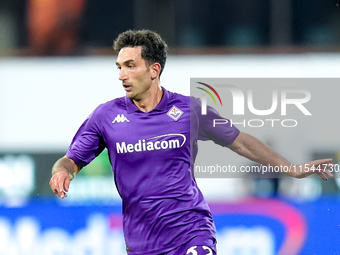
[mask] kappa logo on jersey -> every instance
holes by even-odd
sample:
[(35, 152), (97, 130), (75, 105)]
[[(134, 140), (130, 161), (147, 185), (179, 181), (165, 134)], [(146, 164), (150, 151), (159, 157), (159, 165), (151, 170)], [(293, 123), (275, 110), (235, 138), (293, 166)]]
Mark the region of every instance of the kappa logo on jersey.
[(167, 115), (176, 121), (180, 118), (183, 113), (184, 112), (179, 109), (179, 108), (174, 105), (168, 112)]
[(123, 115), (125, 114), (118, 114), (112, 122), (113, 123), (117, 123), (115, 122), (119, 123), (126, 122), (131, 122)]

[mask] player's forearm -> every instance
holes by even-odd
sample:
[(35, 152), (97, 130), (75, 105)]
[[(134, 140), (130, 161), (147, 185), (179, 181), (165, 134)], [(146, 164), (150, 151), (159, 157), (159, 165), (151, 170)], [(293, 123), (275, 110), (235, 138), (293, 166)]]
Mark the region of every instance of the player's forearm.
[(259, 163), (263, 165), (269, 165), (274, 167), (277, 166), (290, 166), (290, 163), (286, 160), (273, 151), (266, 145), (256, 138), (248, 134), (241, 132), (239, 136), (235, 139), (235, 142), (229, 147), (234, 151), (240, 155), (245, 157), (255, 162)]
[(75, 176), (81, 169), (81, 167), (76, 164), (75, 163), (73, 160), (67, 157), (63, 157), (56, 161), (52, 168), (52, 175), (53, 175), (61, 171), (67, 171), (69, 175), (71, 180), (75, 177)]

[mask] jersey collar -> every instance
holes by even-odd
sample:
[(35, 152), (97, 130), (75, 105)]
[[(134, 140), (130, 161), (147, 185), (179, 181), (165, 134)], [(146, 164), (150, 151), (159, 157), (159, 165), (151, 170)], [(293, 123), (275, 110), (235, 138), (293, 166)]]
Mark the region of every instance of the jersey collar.
[[(167, 107), (169, 99), (169, 92), (163, 87), (161, 87), (163, 91), (163, 95), (161, 100), (156, 107), (152, 110), (149, 112), (154, 111), (165, 111)], [(127, 112), (127, 113), (138, 112), (138, 111), (141, 112), (131, 99), (126, 96), (125, 97), (125, 101)]]

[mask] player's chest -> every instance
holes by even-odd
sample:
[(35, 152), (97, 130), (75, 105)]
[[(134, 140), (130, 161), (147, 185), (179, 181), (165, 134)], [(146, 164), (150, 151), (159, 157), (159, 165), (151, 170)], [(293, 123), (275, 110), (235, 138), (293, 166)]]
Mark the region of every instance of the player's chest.
[(175, 111), (173, 112), (159, 112), (147, 113), (135, 112), (128, 114), (126, 112), (119, 113), (115, 113), (110, 116), (106, 116), (103, 126), (103, 136), (108, 146), (113, 145), (122, 144), (126, 146), (130, 144), (134, 146), (138, 143), (137, 147), (147, 150), (147, 147), (167, 148), (180, 145), (184, 145), (189, 139), (190, 127), (190, 114), (185, 112), (179, 113)]

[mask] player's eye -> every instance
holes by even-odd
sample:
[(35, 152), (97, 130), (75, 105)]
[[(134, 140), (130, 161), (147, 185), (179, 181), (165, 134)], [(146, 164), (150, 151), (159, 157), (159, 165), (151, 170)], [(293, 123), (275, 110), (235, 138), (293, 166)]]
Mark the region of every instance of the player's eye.
[(133, 65), (132, 65), (127, 66), (131, 69), (135, 66)]

